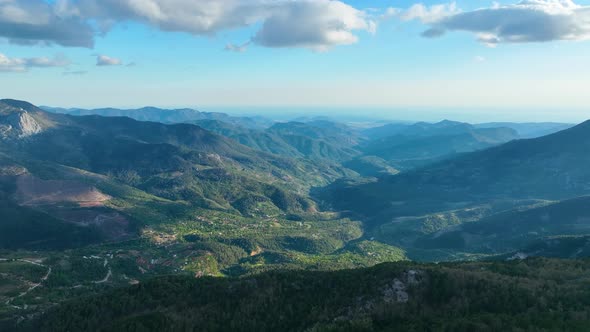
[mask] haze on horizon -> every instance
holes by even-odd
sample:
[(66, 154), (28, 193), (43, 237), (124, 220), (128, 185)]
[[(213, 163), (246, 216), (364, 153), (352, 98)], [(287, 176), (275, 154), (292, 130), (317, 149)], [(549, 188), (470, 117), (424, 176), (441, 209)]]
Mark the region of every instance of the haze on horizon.
[(141, 0), (8, 0), (0, 2), (0, 84), (3, 98), (17, 98), (43, 105), (67, 107), (192, 107), (206, 111), (250, 112), (254, 110), (280, 112), (300, 109), (305, 114), (332, 114), (337, 110), (344, 114), (373, 113), (380, 117), (407, 120), (434, 120), (449, 118), (467, 121), (552, 121), (577, 122), (588, 118), (590, 67), (587, 63), (590, 46), (590, 1), (555, 0), (465, 1), (414, 1), (402, 3), (390, 0), (363, 1), (357, 0), (300, 0), (296, 1), (230, 0)]
[(590, 0), (0, 0), (0, 332), (125, 331), (316, 331), (590, 331), (590, 35)]

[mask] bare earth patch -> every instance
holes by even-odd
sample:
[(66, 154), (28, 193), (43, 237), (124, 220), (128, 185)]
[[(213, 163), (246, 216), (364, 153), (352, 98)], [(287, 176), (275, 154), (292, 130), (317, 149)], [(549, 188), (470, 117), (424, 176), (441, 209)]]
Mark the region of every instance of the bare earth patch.
[(62, 220), (84, 227), (94, 226), (100, 230), (106, 238), (113, 240), (118, 240), (126, 238), (130, 236), (129, 229), (129, 222), (125, 216), (114, 210), (102, 208), (63, 209), (58, 207), (45, 210), (50, 214)]
[(112, 197), (102, 193), (94, 187), (84, 183), (75, 181), (49, 180), (43, 180), (30, 175), (22, 175), (17, 178), (17, 198), (20, 204), (30, 206), (45, 205), (68, 202), (69, 203), (75, 203), (82, 207), (100, 207)]

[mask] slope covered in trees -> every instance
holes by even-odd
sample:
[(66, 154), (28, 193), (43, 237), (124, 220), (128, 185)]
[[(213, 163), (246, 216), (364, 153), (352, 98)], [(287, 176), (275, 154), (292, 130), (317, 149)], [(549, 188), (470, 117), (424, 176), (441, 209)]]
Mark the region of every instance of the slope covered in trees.
[(273, 272), (242, 279), (198, 279), (175, 277), (159, 278), (130, 288), (116, 290), (103, 295), (71, 301), (49, 311), (29, 326), (28, 330), (62, 331), (66, 330), (125, 331), (150, 330), (255, 331), (422, 331), (426, 330), (459, 331), (583, 331), (590, 326), (590, 292), (586, 283), (590, 275), (590, 263), (586, 261), (566, 261), (543, 259), (520, 261), (424, 265), (408, 263), (384, 264), (367, 269), (332, 272)]

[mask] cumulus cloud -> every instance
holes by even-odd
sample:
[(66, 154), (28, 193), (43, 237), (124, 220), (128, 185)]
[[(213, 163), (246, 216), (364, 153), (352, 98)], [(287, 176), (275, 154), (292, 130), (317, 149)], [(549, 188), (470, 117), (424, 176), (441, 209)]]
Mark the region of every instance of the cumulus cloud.
[(252, 38), (252, 42), (269, 47), (303, 47), (320, 50), (324, 50), (334, 46), (355, 43), (358, 39), (355, 33), (362, 30), (371, 32), (375, 30), (375, 23), (366, 12), (357, 9), (338, 0), (152, 0), (58, 0), (50, 2), (43, 0), (0, 0), (0, 35), (14, 42), (31, 44), (35, 43), (58, 44), (64, 46), (93, 47), (95, 34), (106, 33), (113, 26), (120, 22), (134, 21), (155, 27), (163, 31), (184, 32), (195, 35), (214, 35), (220, 31), (245, 27), (260, 23), (262, 27)]
[(123, 64), (122, 60), (104, 55), (98, 55), (97, 58), (96, 65), (99, 66), (119, 66)]
[(524, 0), (515, 4), (507, 5), (494, 4), (491, 8), (484, 8), (466, 12), (461, 12), (445, 15), (423, 22), (428, 24), (432, 27), (422, 34), (426, 37), (440, 37), (448, 31), (464, 31), (474, 33), (478, 41), (492, 47), (502, 43), (512, 43), (545, 42), (561, 40), (585, 40), (590, 39), (590, 6), (577, 5), (573, 0)]
[(457, 7), (456, 3), (454, 2), (448, 4), (442, 4), (430, 6), (426, 6), (423, 4), (416, 4), (412, 6), (408, 9), (403, 11), (398, 11), (397, 14), (402, 21), (418, 20), (426, 24), (437, 22), (446, 17), (460, 13), (460, 11)]
[(362, 30), (374, 33), (376, 29), (376, 23), (367, 18), (367, 14), (339, 1), (318, 0), (298, 1), (285, 2), (283, 6), (274, 11), (272, 15), (265, 20), (263, 26), (252, 39), (255, 43), (269, 47), (304, 47), (319, 51), (324, 51), (336, 45), (346, 45), (356, 43), (359, 39), (353, 32)]
[(276, 3), (287, 2), (282, 0), (270, 2), (265, 0), (201, 0), (197, 1), (191, 0), (77, 0), (76, 6), (82, 15), (96, 19), (116, 22), (128, 20), (136, 21), (151, 25), (165, 31), (174, 31), (185, 32), (197, 35), (211, 35), (221, 30), (237, 28), (253, 24), (267, 17)]
[(62, 56), (57, 56), (53, 58), (42, 57), (28, 58), (12, 58), (0, 53), (0, 72), (25, 72), (32, 68), (66, 67), (72, 63), (66, 58)]
[(72, 12), (69, 13), (59, 7), (65, 2), (59, 0), (55, 3), (51, 4), (41, 0), (0, 0), (0, 37), (6, 38), (11, 42), (21, 44), (58, 44), (64, 46), (93, 47), (94, 41), (94, 30), (88, 22), (77, 16)]

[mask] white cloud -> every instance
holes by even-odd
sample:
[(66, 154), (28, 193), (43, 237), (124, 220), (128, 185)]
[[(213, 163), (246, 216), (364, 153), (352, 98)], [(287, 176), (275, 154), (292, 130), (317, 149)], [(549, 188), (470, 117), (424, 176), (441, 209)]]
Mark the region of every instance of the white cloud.
[(197, 1), (191, 0), (78, 0), (77, 5), (82, 15), (102, 20), (117, 21), (131, 20), (145, 23), (166, 31), (176, 31), (185, 32), (197, 35), (211, 35), (221, 30), (238, 28), (256, 23), (266, 17), (276, 1), (272, 2), (261, 0), (201, 0)]
[(71, 61), (60, 55), (53, 58), (42, 57), (30, 58), (26, 58), (26, 63), (28, 67), (65, 67), (71, 64)]
[(42, 57), (28, 58), (12, 58), (0, 53), (0, 72), (25, 72), (32, 68), (66, 67), (72, 63), (69, 60), (62, 56), (57, 56), (53, 58)]
[(24, 59), (16, 58), (10, 58), (3, 54), (0, 54), (0, 71), (7, 72), (23, 72), (27, 70), (27, 68), (25, 65), (25, 61)]
[(95, 34), (105, 33), (113, 26), (121, 22), (134, 21), (155, 27), (163, 31), (184, 32), (195, 35), (214, 35), (220, 31), (240, 28), (259, 24), (263, 27), (252, 37), (252, 42), (269, 47), (302, 47), (317, 50), (325, 50), (335, 46), (355, 43), (358, 39), (356, 31), (374, 32), (376, 27), (374, 22), (365, 11), (359, 10), (338, 0), (60, 0), (49, 2), (42, 0), (0, 0), (0, 36), (7, 38), (14, 42), (30, 44), (36, 43), (55, 44), (66, 46), (93, 47)]
[[(219, 32), (251, 26), (259, 27), (251, 39), (251, 43), (267, 47), (300, 47), (320, 51), (324, 51), (336, 46), (356, 43), (359, 38), (358, 32), (376, 32), (376, 18), (384, 19), (394, 17), (404, 21), (417, 20), (431, 27), (422, 36), (432, 38), (439, 37), (450, 31), (464, 31), (473, 33), (479, 41), (489, 46), (505, 43), (542, 42), (558, 40), (590, 40), (590, 5), (580, 5), (572, 0), (523, 0), (514, 4), (506, 5), (495, 3), (489, 7), (461, 13), (454, 2), (430, 6), (415, 4), (407, 9), (388, 8), (378, 13), (371, 9), (360, 10), (340, 0), (54, 0), (0, 0), (0, 36), (18, 44), (42, 44), (92, 48), (96, 34), (106, 33), (115, 25), (130, 21), (142, 23), (164, 31), (183, 32), (200, 36), (212, 36)], [(242, 45), (229, 43), (227, 50), (243, 51)]]
[(383, 14), (381, 15), (381, 19), (387, 19), (399, 17), (399, 15), (401, 11), (400, 9), (392, 7), (388, 7), (390, 8), (386, 8)]
[(454, 15), (460, 12), (455, 2), (449, 4), (444, 4), (434, 5), (429, 7), (422, 4), (416, 4), (412, 6), (408, 9), (404, 11), (399, 11), (398, 15), (402, 21), (418, 20), (426, 24), (437, 22), (446, 17)]
[(474, 33), (479, 41), (490, 47), (503, 43), (545, 42), (561, 40), (585, 40), (590, 39), (590, 6), (577, 5), (573, 0), (524, 0), (515, 4), (507, 5), (502, 5), (495, 3), (492, 7), (442, 16), (437, 19), (422, 22), (432, 25), (430, 29), (426, 31), (423, 35), (427, 37), (438, 37), (449, 31), (464, 31)]
[(321, 0), (304, 0), (298, 1), (284, 2), (282, 6), (273, 11), (272, 15), (265, 20), (263, 26), (254, 36), (253, 41), (258, 44), (269, 47), (302, 47), (324, 52), (334, 46), (352, 44), (358, 42), (358, 37), (353, 33), (361, 30), (374, 33), (376, 29), (376, 23), (368, 18), (366, 13), (339, 1)]
[(119, 66), (123, 64), (123, 63), (120, 59), (111, 57), (104, 55), (98, 55), (96, 65), (99, 66)]
[(94, 32), (90, 24), (79, 17), (73, 16), (64, 12), (58, 12), (59, 7), (64, 2), (60, 0), (55, 4), (50, 4), (41, 0), (0, 0), (0, 37), (7, 38), (10, 42), (22, 44), (57, 44), (65, 46), (92, 47), (94, 42)]

